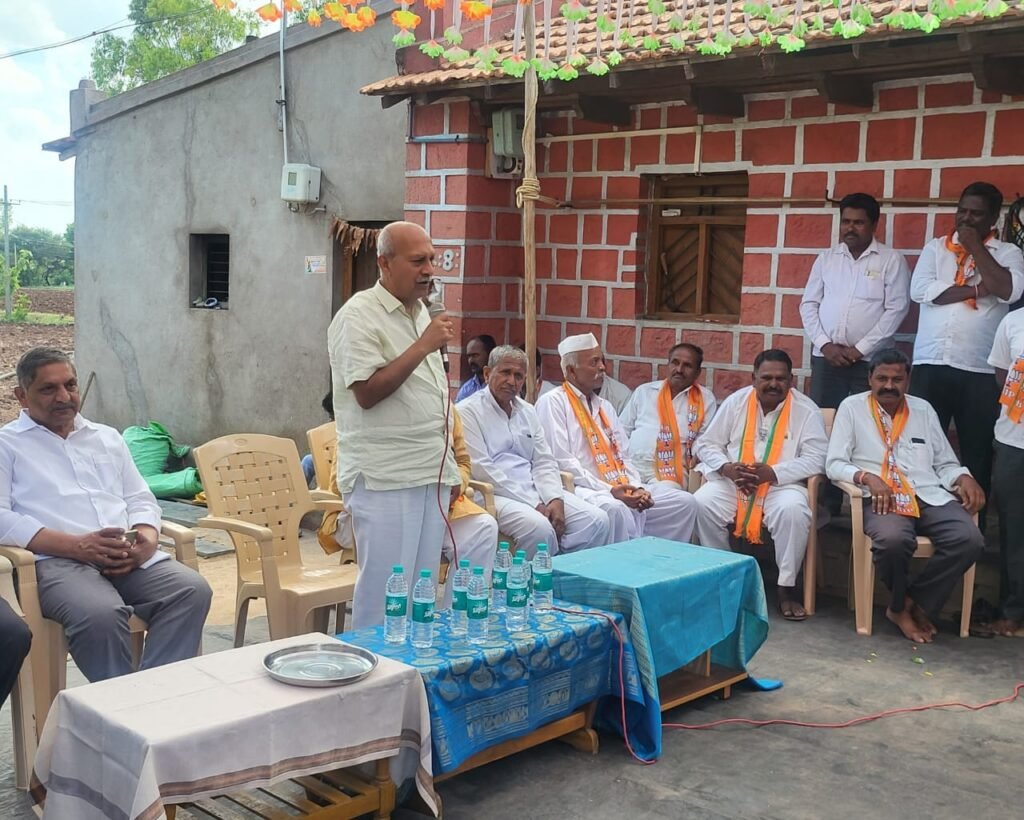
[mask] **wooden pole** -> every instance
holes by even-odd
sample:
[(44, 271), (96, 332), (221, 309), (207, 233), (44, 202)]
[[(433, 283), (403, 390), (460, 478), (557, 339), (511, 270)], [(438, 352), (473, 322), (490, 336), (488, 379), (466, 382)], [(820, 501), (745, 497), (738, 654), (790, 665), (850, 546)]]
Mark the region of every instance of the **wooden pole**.
[(523, 305), (527, 362), (527, 398), (532, 404), (537, 397), (536, 347), (536, 270), (535, 227), (536, 161), (536, 119), (538, 88), (538, 80), (534, 63), (536, 55), (536, 5), (531, 3), (525, 10), (524, 31), (526, 54), (529, 65), (525, 77), (523, 145), (524, 157), (524, 187), (527, 189), (521, 197), (524, 256), (524, 296)]

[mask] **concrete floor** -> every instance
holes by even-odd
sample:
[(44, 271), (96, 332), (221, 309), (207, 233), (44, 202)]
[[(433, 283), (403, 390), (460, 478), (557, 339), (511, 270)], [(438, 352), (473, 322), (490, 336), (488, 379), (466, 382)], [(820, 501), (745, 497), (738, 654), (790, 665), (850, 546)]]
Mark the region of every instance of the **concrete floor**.
[[(1021, 748), (1024, 743), (1024, 704), (1012, 703), (977, 712), (935, 711), (900, 716), (845, 730), (731, 727), (701, 732), (666, 729), (663, 758), (654, 766), (633, 763), (619, 738), (602, 735), (600, 755), (586, 756), (555, 742), (500, 761), (441, 785), (446, 818), (597, 820), (614, 819), (827, 818), (906, 818), (999, 820), (1020, 817)], [(959, 639), (948, 624), (935, 644), (915, 650), (876, 612), (876, 634), (868, 639), (854, 634), (852, 614), (836, 599), (824, 598), (815, 617), (804, 623), (787, 623), (773, 614), (771, 635), (751, 666), (753, 674), (785, 680), (782, 691), (762, 693), (741, 689), (728, 701), (709, 699), (667, 713), (664, 720), (697, 723), (729, 717), (788, 718), (804, 721), (834, 722), (891, 708), (951, 700), (979, 703), (1008, 695), (1024, 677), (1024, 644), (1015, 639)], [(231, 558), (203, 562), (202, 570), (214, 582), (218, 600), (206, 635), (205, 652), (229, 648), (233, 568)], [(0, 712), (0, 820), (27, 820), (34, 817), (25, 794), (14, 791), (9, 707)], [(266, 639), (265, 617), (250, 618), (249, 640)], [(72, 668), (71, 685), (81, 682)]]

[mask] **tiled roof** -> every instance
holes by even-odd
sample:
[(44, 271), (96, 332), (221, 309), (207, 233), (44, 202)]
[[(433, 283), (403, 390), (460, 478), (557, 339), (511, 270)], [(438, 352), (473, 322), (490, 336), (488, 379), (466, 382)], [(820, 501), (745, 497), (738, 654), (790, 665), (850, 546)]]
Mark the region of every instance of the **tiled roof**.
[[(767, 1), (753, 3), (737, 0), (665, 0), (666, 12), (658, 17), (652, 32), (652, 16), (648, 10), (648, 0), (622, 0), (623, 31), (629, 30), (636, 40), (634, 48), (620, 48), (624, 66), (656, 62), (698, 53), (702, 44), (709, 45), (716, 33), (723, 30), (727, 9), (731, 9), (730, 33), (738, 40), (732, 47), (732, 54), (755, 53), (766, 49), (759, 38), (764, 33), (773, 35), (770, 50), (779, 50), (783, 38), (793, 33), (793, 15), (799, 7), (807, 29), (802, 38), (809, 47), (824, 40), (842, 40), (842, 35), (832, 31), (838, 19), (851, 20), (851, 6), (849, 0), (837, 0), (839, 9), (831, 1), (799, 0), (776, 0), (772, 4), (773, 24), (761, 16), (749, 15), (743, 8), (758, 4), (767, 9)], [(408, 94), (433, 88), (473, 86), (495, 81), (515, 81), (501, 70), (501, 61), (513, 55), (512, 33), (492, 45), (499, 52), (493, 70), (482, 70), (474, 57), (453, 63), (440, 58), (436, 70), (394, 76), (365, 86), (361, 91), (367, 95)], [(865, 26), (859, 36), (876, 37), (902, 31), (881, 21), (893, 13), (915, 13), (923, 18), (928, 13), (931, 0), (853, 0), (855, 8), (867, 11), (873, 21)], [(979, 23), (1024, 24), (1024, 0), (1009, 0), (1010, 4), (997, 21), (979, 12), (940, 20), (941, 27), (960, 26)], [(579, 25), (576, 50), (589, 61), (596, 56), (598, 33), (595, 12), (601, 0), (579, 0), (591, 13), (587, 20)], [(550, 59), (558, 65), (565, 60), (567, 52), (567, 21), (559, 15), (552, 21)], [(700, 19), (701, 25), (697, 31), (674, 31), (670, 25), (672, 15), (679, 13), (687, 20)], [(659, 37), (663, 45), (654, 51), (643, 48), (642, 39), (652, 33)], [(543, 24), (537, 20), (537, 55), (543, 55)], [(614, 21), (618, 4), (615, 0), (606, 0), (604, 5), (608, 16)], [(613, 49), (612, 34), (604, 34), (602, 44), (605, 58)], [(667, 43), (673, 35), (685, 38), (685, 48), (681, 51)], [(711, 37), (708, 36), (707, 11), (712, 6)], [(752, 34), (754, 42), (745, 46), (740, 38)], [(862, 12), (858, 11), (854, 18), (868, 22)], [(586, 76), (586, 65), (579, 67), (580, 76)], [(628, 25), (630, 6), (633, 10), (632, 25)], [(991, 0), (991, 8), (1002, 0)], [(954, 0), (933, 0), (942, 4)]]

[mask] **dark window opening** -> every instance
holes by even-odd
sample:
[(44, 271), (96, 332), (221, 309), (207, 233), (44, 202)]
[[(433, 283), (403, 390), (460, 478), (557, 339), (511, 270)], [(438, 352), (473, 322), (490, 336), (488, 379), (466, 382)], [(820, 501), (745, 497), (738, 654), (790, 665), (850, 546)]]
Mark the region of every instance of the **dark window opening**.
[(230, 258), (230, 240), (228, 234), (191, 234), (190, 239), (190, 302), (193, 307), (227, 309), (229, 300)]

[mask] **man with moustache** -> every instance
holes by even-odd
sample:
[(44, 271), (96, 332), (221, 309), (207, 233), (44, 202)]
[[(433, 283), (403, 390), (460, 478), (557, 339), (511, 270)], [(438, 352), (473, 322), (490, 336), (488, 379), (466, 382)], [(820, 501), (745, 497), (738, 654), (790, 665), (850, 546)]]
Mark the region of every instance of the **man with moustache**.
[(448, 383), (438, 351), (453, 339), (453, 324), (444, 312), (431, 320), (421, 300), (429, 294), (435, 254), (431, 239), (420, 226), (405, 221), (388, 224), (377, 237), (380, 278), (373, 288), (353, 295), (338, 312), (327, 330), (338, 441), (337, 471), (338, 487), (351, 514), (360, 570), (353, 602), (354, 629), (383, 623), (386, 581), (394, 564), (401, 564), (412, 579), (423, 569), (438, 570), (445, 527), (443, 512), (461, 493), (461, 482), (452, 447), (451, 412)]
[[(911, 368), (908, 357), (896, 349), (878, 351), (869, 364), (870, 391), (847, 398), (838, 409), (829, 445), (826, 470), (829, 478), (861, 485), (871, 495), (871, 503), (864, 506), (864, 533), (871, 539), (873, 559), (878, 573), (892, 594), (885, 615), (909, 639), (917, 643), (930, 642), (937, 631), (932, 621), (966, 570), (979, 558), (985, 540), (970, 516), (983, 506), (985, 497), (980, 486), (958, 462), (933, 408), (925, 400), (906, 394)], [(911, 580), (908, 572), (918, 534), (930, 538), (936, 550), (921, 573)]]
[(483, 371), (491, 351), (497, 346), (494, 337), (488, 334), (483, 334), (470, 340), (466, 348), (466, 358), (472, 376), (460, 386), (456, 399), (457, 404), (482, 389), (485, 385), (485, 380), (483, 376)]

